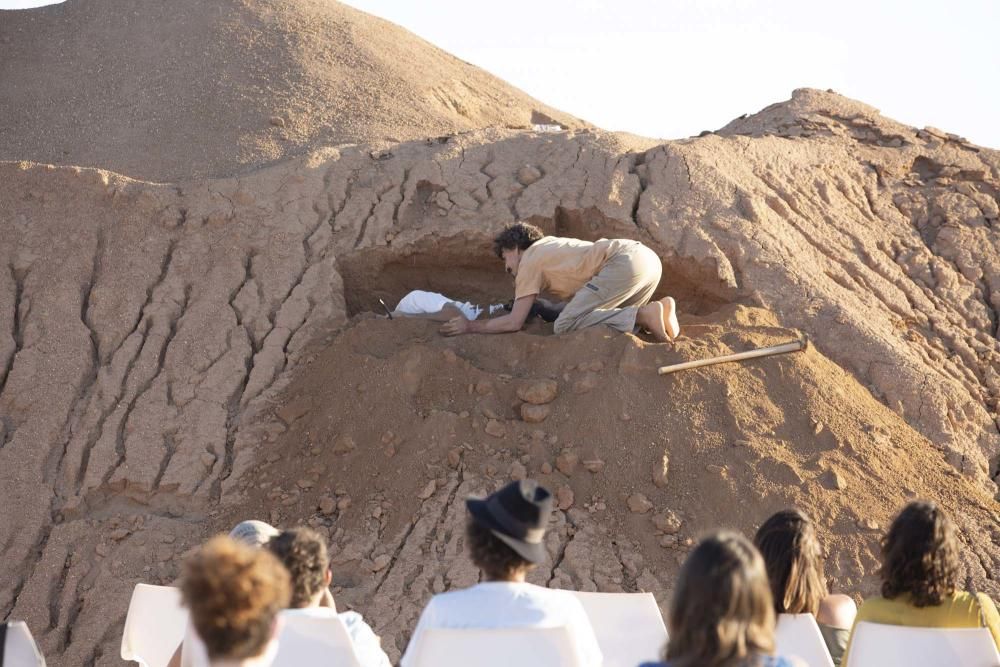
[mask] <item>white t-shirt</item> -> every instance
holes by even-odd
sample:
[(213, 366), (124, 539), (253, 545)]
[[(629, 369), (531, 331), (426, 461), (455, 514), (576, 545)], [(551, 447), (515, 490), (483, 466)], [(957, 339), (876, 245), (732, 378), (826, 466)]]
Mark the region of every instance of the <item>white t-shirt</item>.
[(580, 602), (569, 592), (546, 588), (527, 583), (495, 582), (483, 582), (466, 589), (448, 592), (434, 596), (424, 609), (400, 663), (401, 667), (408, 667), (414, 658), (409, 649), (416, 646), (422, 632), (434, 628), (474, 628), (478, 629), (501, 628), (556, 627), (567, 626), (576, 644), (582, 666), (597, 667), (602, 664), (603, 658), (592, 627)]
[[(319, 616), (337, 614), (344, 623), (362, 667), (391, 667), (391, 663), (382, 648), (378, 637), (359, 613), (351, 611), (338, 613), (324, 606), (304, 609), (290, 609), (280, 612), (281, 616), (304, 614)], [(181, 660), (182, 667), (207, 667), (209, 663), (207, 652), (193, 625), (189, 622), (182, 645)], [(279, 640), (273, 648), (275, 655), (280, 645), (280, 635)]]
[[(459, 302), (449, 299), (442, 294), (427, 291), (415, 290), (405, 295), (396, 306), (396, 311), (413, 315), (435, 313), (439, 312), (447, 305), (451, 305), (460, 310), (467, 319), (474, 320), (481, 314), (482, 308), (469, 302)], [(503, 308), (502, 304), (493, 304), (488, 307), (488, 314), (492, 315)]]

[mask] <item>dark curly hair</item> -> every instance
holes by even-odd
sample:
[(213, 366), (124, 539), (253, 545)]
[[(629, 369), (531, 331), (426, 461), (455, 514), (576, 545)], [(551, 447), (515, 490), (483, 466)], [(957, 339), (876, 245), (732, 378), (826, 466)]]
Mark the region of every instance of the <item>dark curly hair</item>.
[(325, 543), (318, 533), (308, 528), (301, 527), (285, 531), (270, 540), (266, 546), (285, 566), (291, 577), (292, 587), (291, 608), (305, 608), (322, 589), (325, 584), (325, 576), (329, 566), (328, 550)]
[(466, 533), (471, 560), (482, 572), (487, 580), (500, 581), (509, 580), (513, 574), (522, 569), (533, 568), (533, 564), (523, 558), (490, 531), (491, 530), (469, 517)]
[(954, 526), (943, 510), (934, 503), (925, 501), (916, 501), (908, 504), (894, 520), (882, 542), (883, 563), (880, 572), (883, 582), (881, 591), (884, 598), (891, 599), (903, 594), (910, 594), (912, 604), (917, 607), (940, 605), (944, 597), (954, 593), (959, 572), (958, 547)]
[(807, 515), (795, 508), (775, 513), (760, 526), (753, 541), (763, 557), (777, 614), (788, 613), (810, 613), (814, 615), (818, 612), (821, 602), (828, 594), (823, 565), (823, 556), (814, 525)]
[(273, 555), (238, 542), (228, 537), (218, 537), (211, 540), (185, 561), (180, 588), (184, 604), (190, 611), (191, 621), (212, 660), (244, 660), (261, 654), (273, 635), (275, 619), (279, 611), (287, 607), (290, 597), (289, 574)]
[(544, 233), (537, 226), (521, 222), (506, 225), (494, 239), (493, 244), (493, 250), (497, 257), (502, 257), (502, 251), (516, 249), (525, 250), (543, 237)]

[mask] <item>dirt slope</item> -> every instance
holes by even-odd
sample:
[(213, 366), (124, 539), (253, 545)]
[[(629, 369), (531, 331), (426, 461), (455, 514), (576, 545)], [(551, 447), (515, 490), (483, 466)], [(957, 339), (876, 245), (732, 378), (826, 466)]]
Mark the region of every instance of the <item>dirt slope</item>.
[[(523, 471), (572, 492), (573, 504), (553, 522), (552, 563), (534, 576), (557, 585), (652, 590), (664, 601), (686, 540), (721, 522), (748, 530), (771, 510), (795, 502), (816, 514), (830, 555), (829, 572), (838, 587), (856, 594), (872, 593), (877, 530), (912, 493), (938, 499), (954, 512), (967, 545), (966, 574), (977, 587), (995, 595), (1000, 538), (996, 494), (1000, 344), (996, 339), (999, 154), (932, 130), (906, 128), (840, 95), (804, 90), (786, 102), (702, 138), (656, 145), (591, 130), (550, 134), (495, 129), (392, 145), (327, 148), (234, 178), (153, 185), (99, 170), (9, 162), (0, 168), (0, 551), (10, 566), (0, 585), (1, 615), (28, 619), (53, 665), (112, 664), (129, 593), (135, 581), (172, 582), (186, 550), (250, 512), (286, 524), (310, 520), (335, 542), (340, 599), (366, 613), (394, 651), (401, 648), (421, 602), (434, 591), (467, 583), (475, 576), (461, 554), (461, 499)], [(488, 247), (503, 222), (530, 219), (552, 232), (586, 238), (617, 236), (642, 239), (665, 259), (663, 290), (678, 296), (687, 336), (674, 348), (596, 332), (554, 339), (542, 329), (502, 338), (440, 339), (428, 323), (384, 323), (365, 315), (381, 296), (393, 300), (412, 288), (432, 288), (473, 299), (509, 298), (510, 285)], [(803, 332), (815, 342), (808, 354), (666, 378), (653, 375), (656, 364), (782, 340)], [(551, 414), (539, 426), (523, 423), (515, 396), (522, 383), (547, 377), (559, 383)], [(638, 492), (653, 505), (647, 513), (632, 513), (627, 499)], [(652, 480), (666, 453), (670, 461), (665, 485)]]
[(69, 0), (63, 4), (27, 11), (4, 13), (0, 31), (0, 159), (100, 167), (139, 178), (162, 181), (234, 174), (323, 145), (407, 141), (490, 126), (526, 128), (533, 123), (558, 123), (579, 128), (583, 122), (544, 105), (497, 78), (446, 53), (393, 24), (329, 0), (178, 0), (167, 3), (132, 0)]

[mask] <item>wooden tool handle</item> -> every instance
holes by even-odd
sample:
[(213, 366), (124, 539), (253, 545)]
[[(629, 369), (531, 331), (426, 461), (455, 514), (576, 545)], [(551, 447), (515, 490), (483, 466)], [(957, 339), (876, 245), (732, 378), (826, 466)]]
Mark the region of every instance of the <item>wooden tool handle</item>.
[(791, 342), (777, 345), (738, 353), (669, 365), (658, 368), (658, 374), (663, 375), (682, 370), (701, 367), (723, 363), (763, 357), (800, 351), (808, 348), (808, 337)]

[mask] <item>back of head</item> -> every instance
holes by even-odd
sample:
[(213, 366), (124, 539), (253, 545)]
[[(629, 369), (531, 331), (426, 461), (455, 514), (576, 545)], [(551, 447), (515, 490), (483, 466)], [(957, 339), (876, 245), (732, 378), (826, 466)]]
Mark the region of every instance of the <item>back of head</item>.
[(763, 560), (752, 544), (740, 534), (720, 531), (704, 539), (691, 553), (680, 570), (669, 613), (669, 639), (665, 658), (677, 667), (726, 667), (739, 664), (755, 655), (773, 653), (775, 616)]
[(277, 613), (286, 607), (290, 598), (289, 575), (273, 555), (240, 543), (228, 537), (217, 537), (210, 541), (185, 562), (181, 585), (182, 599), (189, 609), (192, 623), (211, 660), (243, 660), (261, 655), (272, 637)]
[(266, 546), (284, 565), (290, 574), (292, 585), (291, 608), (304, 608), (309, 606), (326, 584), (325, 576), (329, 568), (329, 560), (325, 541), (314, 531), (308, 528), (295, 528), (281, 533), (269, 541)]
[(506, 225), (494, 239), (493, 250), (498, 257), (502, 256), (503, 250), (525, 250), (539, 240), (544, 237), (544, 233), (537, 226), (521, 222)]
[(909, 594), (913, 605), (919, 607), (939, 605), (944, 597), (955, 592), (959, 569), (958, 548), (954, 526), (941, 508), (934, 503), (925, 501), (915, 501), (908, 504), (894, 520), (882, 542), (883, 563), (880, 572), (883, 581), (882, 596), (891, 599), (903, 594)]
[(814, 526), (808, 516), (796, 509), (777, 512), (761, 525), (754, 538), (754, 544), (763, 556), (776, 613), (807, 613), (816, 614), (823, 599), (828, 594), (822, 562), (822, 554)]

